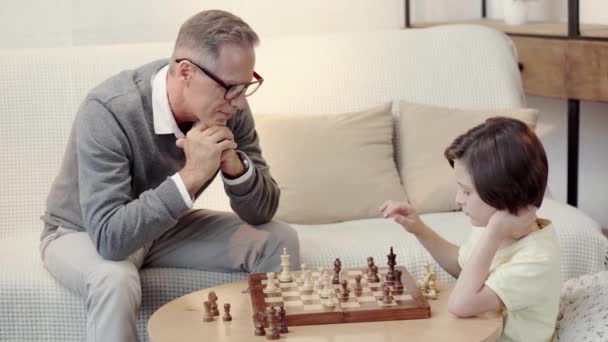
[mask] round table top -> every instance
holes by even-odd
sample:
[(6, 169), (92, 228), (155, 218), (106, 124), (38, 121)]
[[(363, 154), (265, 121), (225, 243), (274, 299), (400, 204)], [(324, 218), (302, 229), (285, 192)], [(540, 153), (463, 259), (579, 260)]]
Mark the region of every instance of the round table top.
[[(252, 318), (252, 310), (249, 293), (242, 293), (247, 287), (247, 281), (240, 281), (194, 292), (176, 299), (162, 306), (150, 317), (147, 328), (150, 341), (156, 342), (175, 341), (262, 341), (266, 338), (254, 336), (254, 328)], [(500, 336), (502, 329), (502, 316), (497, 312), (489, 313), (473, 318), (457, 318), (447, 312), (447, 301), (453, 285), (438, 283), (440, 292), (438, 300), (428, 300), (431, 307), (431, 318), (427, 319), (321, 325), (289, 327), (289, 333), (281, 335), (281, 340), (298, 341), (346, 341), (350, 342), (391, 341), (403, 341), (405, 337), (415, 337), (415, 341), (494, 341)], [(217, 295), (220, 314), (213, 322), (203, 322), (203, 303), (212, 289)], [(224, 303), (230, 303), (233, 321), (226, 322), (221, 319)]]

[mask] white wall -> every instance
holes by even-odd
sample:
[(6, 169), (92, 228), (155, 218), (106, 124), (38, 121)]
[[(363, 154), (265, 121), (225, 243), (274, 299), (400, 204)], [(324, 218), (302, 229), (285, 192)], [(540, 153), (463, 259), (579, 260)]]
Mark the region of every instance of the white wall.
[[(305, 1), (285, 0), (206, 0), (202, 1), (138, 0), (121, 1), (117, 0), (94, 1), (90, 0), (26, 0), (14, 1), (2, 0), (0, 15), (0, 49), (122, 43), (173, 40), (181, 23), (190, 15), (204, 9), (216, 8), (229, 10), (243, 17), (262, 36), (290, 34), (372, 30), (401, 27), (403, 23), (403, 0), (309, 0)], [(579, 187), (579, 207), (608, 228), (608, 205), (603, 195), (608, 192), (608, 182), (604, 176), (608, 173), (608, 155), (604, 150), (608, 143), (608, 104), (582, 103), (581, 108), (581, 137)], [(533, 97), (527, 99), (530, 106), (542, 110), (538, 129), (547, 151), (550, 164), (549, 186), (555, 198), (566, 202), (566, 138), (567, 106), (565, 101)], [(413, 1), (412, 20), (437, 21), (478, 18), (480, 11), (480, 1), (427, 0)], [(531, 2), (530, 18), (534, 20), (557, 20), (565, 22), (567, 15), (567, 0), (538, 0)], [(608, 2), (604, 0), (581, 0), (581, 22), (608, 24)], [(502, 18), (502, 0), (488, 0), (488, 15), (492, 18)]]

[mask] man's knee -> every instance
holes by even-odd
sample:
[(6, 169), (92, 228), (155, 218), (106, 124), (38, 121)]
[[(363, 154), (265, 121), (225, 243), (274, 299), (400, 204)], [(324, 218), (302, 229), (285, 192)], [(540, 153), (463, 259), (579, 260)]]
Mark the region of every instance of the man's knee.
[(268, 252), (281, 255), (284, 247), (290, 256), (291, 270), (299, 269), (300, 265), (300, 249), (298, 236), (296, 230), (288, 224), (280, 221), (274, 221), (274, 220), (259, 227), (270, 233), (269, 240), (267, 243)]
[(136, 268), (124, 261), (119, 263), (108, 262), (101, 265), (95, 270), (88, 274), (87, 279), (87, 303), (90, 305), (99, 302), (113, 303), (119, 306), (126, 306), (130, 309), (140, 306), (141, 300), (141, 288), (139, 274)]

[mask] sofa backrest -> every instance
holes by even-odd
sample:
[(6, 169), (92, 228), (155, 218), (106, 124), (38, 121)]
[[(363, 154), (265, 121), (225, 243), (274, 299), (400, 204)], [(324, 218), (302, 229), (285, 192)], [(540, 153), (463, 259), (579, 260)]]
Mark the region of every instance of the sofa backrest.
[[(523, 105), (523, 94), (514, 51), (508, 38), (501, 33), (482, 27), (462, 25), (420, 29), (337, 34), (318, 36), (298, 36), (263, 39), (257, 51), (256, 69), (265, 79), (264, 86), (249, 100), (254, 113), (339, 113), (366, 109), (388, 101), (396, 103), (400, 100), (462, 108), (496, 108), (519, 107)], [(89, 89), (118, 71), (171, 55), (172, 43), (148, 43), (142, 44), (6, 51), (0, 51), (0, 125), (3, 146), (0, 207), (0, 237), (14, 236), (27, 231), (39, 231), (42, 226), (39, 216), (43, 213), (46, 195), (60, 164), (70, 127), (78, 105)], [(220, 181), (214, 183), (196, 206), (230, 210)]]

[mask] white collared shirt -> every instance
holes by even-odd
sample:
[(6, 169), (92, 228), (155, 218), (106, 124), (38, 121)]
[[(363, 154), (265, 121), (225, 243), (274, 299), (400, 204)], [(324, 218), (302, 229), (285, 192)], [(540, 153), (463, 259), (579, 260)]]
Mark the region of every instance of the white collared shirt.
[[(167, 65), (157, 72), (157, 74), (153, 77), (151, 82), (152, 88), (152, 98), (153, 120), (154, 130), (156, 135), (173, 134), (178, 139), (186, 136), (179, 128), (169, 105), (167, 93), (167, 86), (166, 82), (169, 66)], [(253, 173), (251, 165), (251, 161), (247, 155), (241, 151), (237, 151), (241, 157), (242, 160), (246, 160), (245, 164), (246, 172), (241, 176), (235, 179), (228, 179), (220, 172), (224, 183), (228, 185), (236, 185), (242, 183), (251, 177)], [(175, 183), (189, 209), (193, 207), (193, 201), (189, 194), (178, 172), (170, 177)]]

